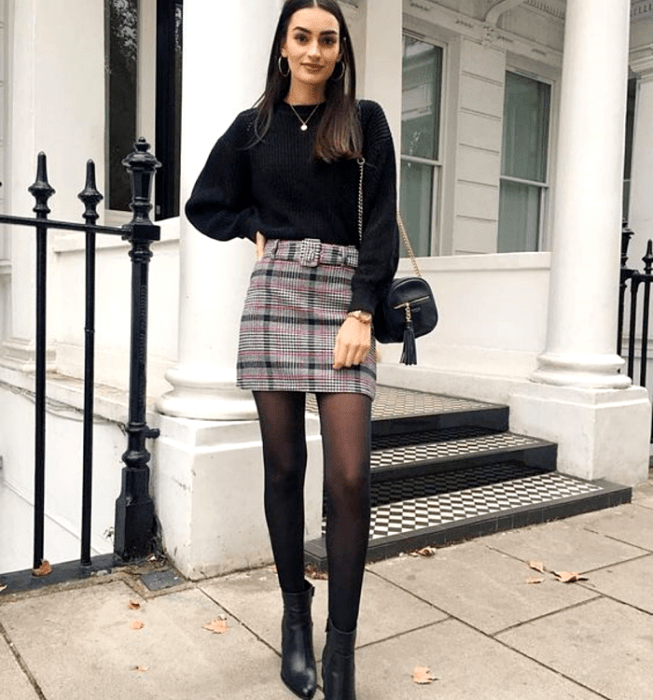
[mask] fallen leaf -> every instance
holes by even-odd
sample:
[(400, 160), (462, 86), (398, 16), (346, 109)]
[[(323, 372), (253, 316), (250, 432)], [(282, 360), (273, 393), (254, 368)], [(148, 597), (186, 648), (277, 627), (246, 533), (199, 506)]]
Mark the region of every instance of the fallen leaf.
[(430, 557), (434, 556), (437, 552), (437, 548), (430, 546), (426, 546), (409, 554), (412, 556), (417, 557), (419, 556), (424, 557)]
[(413, 681), (418, 684), (429, 684), (434, 681), (439, 679), (431, 675), (431, 670), (427, 667), (415, 667), (413, 671)]
[(562, 571), (560, 572), (551, 572), (556, 576), (557, 580), (563, 583), (571, 583), (579, 581), (583, 581), (588, 580), (587, 577), (583, 576), (577, 572), (572, 572)]
[(527, 584), (540, 584), (544, 582), (544, 578), (533, 577), (529, 577), (526, 581)]
[(137, 610), (142, 606), (139, 602), (134, 600), (130, 600), (129, 603), (129, 609), (132, 610)]
[(318, 569), (312, 565), (307, 565), (305, 568), (305, 573), (307, 577), (316, 580), (325, 580), (329, 577), (326, 572)]
[(0, 585), (0, 593), (7, 589), (7, 585)]
[(135, 620), (130, 623), (130, 628), (135, 630), (139, 630), (143, 628), (144, 626), (144, 622), (140, 620)]
[(217, 634), (222, 634), (226, 633), (229, 629), (227, 621), (224, 616), (220, 616), (203, 627), (206, 629)]
[(41, 577), (49, 575), (52, 571), (52, 567), (47, 560), (43, 560), (41, 564), (37, 569), (33, 569), (32, 574), (37, 577)]
[(138, 672), (145, 672), (149, 670), (148, 666), (138, 665), (134, 667), (134, 670)]
[(530, 568), (541, 573), (545, 573), (545, 568), (543, 562), (536, 560), (532, 560), (528, 562), (529, 569)]

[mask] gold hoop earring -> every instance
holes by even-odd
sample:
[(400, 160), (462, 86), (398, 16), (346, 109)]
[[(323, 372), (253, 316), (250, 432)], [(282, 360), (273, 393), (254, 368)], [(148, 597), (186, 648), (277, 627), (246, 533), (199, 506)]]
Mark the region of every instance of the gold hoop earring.
[(280, 55), (278, 59), (278, 66), (279, 72), (284, 78), (289, 76), (291, 71), (289, 65), (288, 66), (288, 71), (284, 73), (282, 69), (282, 59), (285, 58)]
[(339, 64), (341, 68), (341, 72), (339, 76), (338, 77), (334, 77), (333, 73), (331, 77), (334, 81), (334, 82), (338, 82), (342, 80), (343, 79), (346, 72), (346, 66), (344, 62), (345, 61), (338, 61), (338, 65)]

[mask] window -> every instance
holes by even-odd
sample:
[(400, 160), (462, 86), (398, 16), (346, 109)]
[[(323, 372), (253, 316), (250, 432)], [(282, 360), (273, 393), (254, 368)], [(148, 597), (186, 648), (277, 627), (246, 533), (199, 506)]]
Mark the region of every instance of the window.
[(416, 256), (429, 256), (439, 248), (438, 222), (438, 200), (441, 176), (440, 141), (443, 49), (413, 37), (405, 35), (403, 41), (403, 73), (400, 201), (403, 216)]
[(107, 184), (106, 207), (113, 210), (128, 211), (131, 198), (130, 185), (121, 162), (132, 150), (137, 136), (137, 75), (138, 53), (138, 0), (107, 0), (106, 6), (107, 86), (107, 102), (108, 106), (107, 123)]
[(505, 90), (499, 215), (498, 252), (536, 251), (539, 247), (544, 217), (545, 199), (548, 187), (548, 154), (551, 89), (549, 84), (512, 72), (507, 72)]
[(155, 152), (158, 159), (165, 165), (156, 174), (155, 213), (157, 220), (179, 216), (181, 140), (181, 97), (182, 75), (182, 30), (183, 8), (181, 0), (157, 0), (157, 66), (156, 111), (156, 137)]
[[(107, 208), (116, 211), (129, 211), (131, 196), (130, 185), (121, 161), (132, 151), (135, 140), (140, 134), (153, 139), (154, 153), (163, 165), (155, 179), (155, 217), (159, 219), (179, 216), (179, 190), (181, 122), (182, 20), (183, 0), (156, 0), (156, 18), (153, 2), (140, 0), (105, 0), (106, 17), (107, 75)], [(139, 67), (143, 70), (143, 60), (148, 64), (150, 54), (152, 66), (147, 65), (145, 72), (156, 76), (156, 97), (150, 96), (149, 85), (139, 85)], [(141, 45), (144, 31), (147, 38), (145, 43), (156, 46), (156, 53)], [(140, 114), (153, 112), (152, 119), (139, 120)], [(156, 136), (148, 132), (156, 127)], [(143, 130), (142, 123), (152, 125)]]
[(637, 86), (637, 78), (632, 76), (628, 79), (627, 107), (626, 130), (625, 159), (624, 166), (623, 203), (623, 217), (628, 221), (629, 215), (630, 192), (634, 135)]

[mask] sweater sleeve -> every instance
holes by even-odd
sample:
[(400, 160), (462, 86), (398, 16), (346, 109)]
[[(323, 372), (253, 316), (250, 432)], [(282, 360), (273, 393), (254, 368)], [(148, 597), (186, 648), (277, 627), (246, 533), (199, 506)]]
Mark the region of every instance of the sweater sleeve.
[(365, 101), (360, 103), (364, 140), (364, 199), (363, 232), (359, 255), (359, 265), (352, 280), (352, 298), (349, 309), (373, 312), (395, 275), (399, 257), (399, 236), (396, 218), (397, 207), (395, 154), (392, 137), (384, 112), (377, 103)]
[(212, 238), (225, 241), (240, 237), (255, 240), (259, 224), (258, 213), (252, 197), (249, 150), (247, 147), (252, 137), (251, 126), (253, 119), (251, 110), (239, 115), (229, 129), (215, 144), (195, 184), (191, 195), (185, 206), (185, 213), (190, 222), (202, 233)]

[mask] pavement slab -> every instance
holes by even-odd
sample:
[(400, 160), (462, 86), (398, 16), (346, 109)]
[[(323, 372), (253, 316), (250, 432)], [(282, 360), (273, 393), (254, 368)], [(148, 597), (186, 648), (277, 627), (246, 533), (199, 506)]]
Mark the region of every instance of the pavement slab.
[(524, 563), (475, 541), (439, 550), (433, 558), (400, 557), (371, 565), (369, 570), (399, 586), (455, 617), (486, 633), (490, 634), (591, 599), (597, 594), (577, 586), (560, 584), (549, 576), (540, 585), (528, 585), (527, 580), (537, 574)]
[[(42, 689), (48, 700), (111, 700), (135, 697), (146, 700), (214, 699), (245, 700), (277, 700), (291, 696), (280, 683), (278, 676), (279, 657), (228, 614), (229, 632), (217, 635), (202, 627), (225, 612), (198, 589), (190, 589), (144, 601), (123, 582), (113, 582), (44, 596), (28, 598), (0, 606), (0, 620)], [(143, 629), (132, 629), (131, 622), (143, 621)], [(130, 600), (140, 603), (140, 610), (130, 610)]]
[(612, 700), (641, 700), (652, 697), (651, 684), (651, 670), (653, 666), (653, 616), (612, 600), (601, 598), (503, 633), (498, 636), (501, 641)]
[(582, 583), (583, 587), (616, 599), (632, 606), (653, 614), (653, 554), (639, 559), (608, 567), (591, 573), (588, 581)]
[[(202, 590), (280, 653), (280, 628), (282, 609), (282, 600), (276, 574), (267, 568), (223, 577), (200, 585)], [(448, 617), (445, 613), (403, 591), (387, 581), (369, 573), (365, 576), (362, 596), (357, 646), (365, 645), (439, 621)], [(324, 580), (311, 581), (316, 589), (312, 610), (314, 623), (314, 639), (316, 655), (320, 659), (325, 639), (325, 629), (328, 612), (328, 582)]]
[(653, 552), (653, 509), (647, 508), (637, 504), (632, 504), (618, 507), (603, 511), (599, 511), (576, 516), (568, 521), (574, 525), (579, 525), (590, 531), (604, 535), (648, 551)]
[(653, 476), (651, 480), (638, 486), (633, 491), (632, 502), (640, 506), (653, 509)]
[[(598, 700), (600, 696), (557, 674), (477, 631), (455, 620), (448, 620), (359, 650), (356, 659), (358, 700), (523, 700)], [(429, 685), (416, 685), (412, 679), (413, 669), (418, 666), (427, 667), (438, 680)]]
[(38, 696), (31, 684), (23, 672), (11, 651), (4, 640), (0, 637), (0, 697), (7, 700), (38, 700)]
[(483, 540), (486, 545), (526, 562), (534, 559), (543, 562), (548, 570), (584, 572), (642, 556), (642, 549), (619, 542), (574, 524), (572, 519), (565, 521), (557, 521), (530, 527), (526, 529), (495, 534)]

